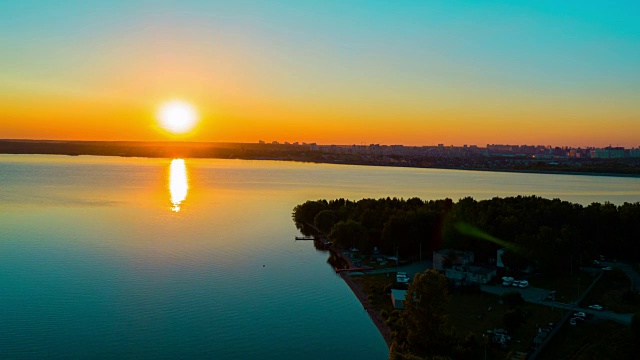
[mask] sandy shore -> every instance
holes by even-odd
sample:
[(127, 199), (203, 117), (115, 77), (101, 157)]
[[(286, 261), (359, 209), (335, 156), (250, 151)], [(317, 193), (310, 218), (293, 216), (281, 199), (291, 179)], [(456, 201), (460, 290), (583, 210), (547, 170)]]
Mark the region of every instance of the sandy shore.
[[(352, 276), (348, 275), (348, 272), (341, 272), (339, 274), (355, 295), (369, 315), (371, 319), (378, 329), (385, 341), (388, 347), (391, 345), (391, 339), (390, 330), (379, 312), (369, 304), (367, 295), (358, 282), (354, 280)], [(348, 264), (348, 268), (352, 268), (355, 267), (352, 260), (349, 256), (344, 255), (344, 250), (336, 249), (332, 247), (330, 250), (339, 256)]]
[(358, 298), (362, 305), (369, 315), (371, 319), (378, 329), (380, 333), (384, 339), (388, 347), (389, 347), (391, 343), (391, 339), (390, 330), (383, 319), (378, 311), (372, 307), (370, 305), (367, 298), (367, 295), (361, 287), (359, 283), (355, 281), (352, 277), (343, 272), (340, 275), (356, 296)]

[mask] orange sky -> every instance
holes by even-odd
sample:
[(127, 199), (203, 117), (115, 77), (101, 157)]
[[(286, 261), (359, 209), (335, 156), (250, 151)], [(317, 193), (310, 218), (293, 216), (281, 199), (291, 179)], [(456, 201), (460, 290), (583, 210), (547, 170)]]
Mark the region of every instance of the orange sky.
[[(107, 140), (185, 140), (227, 142), (288, 141), (347, 144), (373, 143), (414, 145), (499, 143), (586, 146), (640, 146), (640, 75), (636, 65), (639, 53), (636, 23), (622, 11), (607, 10), (595, 1), (591, 7), (551, 6), (513, 8), (503, 5), (469, 7), (454, 1), (451, 5), (378, 5), (366, 8), (329, 2), (323, 5), (273, 5), (235, 6), (186, 1), (181, 7), (175, 4), (133, 6), (117, 2), (102, 4), (101, 10), (80, 4), (64, 9), (42, 7), (37, 10), (12, 4), (1, 16), (0, 47), (7, 50), (0, 63), (0, 138)], [(176, 137), (159, 128), (155, 115), (162, 102), (176, 98), (191, 102), (200, 111), (200, 123), (192, 133)], [(598, 26), (592, 25), (593, 16), (599, 16)], [(458, 20), (463, 13), (468, 21)]]

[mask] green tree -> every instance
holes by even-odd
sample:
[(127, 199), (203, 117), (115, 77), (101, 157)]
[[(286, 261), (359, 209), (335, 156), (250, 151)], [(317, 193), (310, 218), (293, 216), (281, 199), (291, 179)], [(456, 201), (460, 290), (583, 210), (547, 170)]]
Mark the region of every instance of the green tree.
[(314, 219), (314, 225), (321, 233), (325, 234), (329, 234), (332, 228), (339, 220), (339, 215), (336, 211), (332, 210), (323, 210), (318, 212)]
[(452, 349), (453, 335), (447, 314), (447, 308), (450, 299), (447, 289), (446, 277), (434, 270), (428, 270), (422, 274), (418, 273), (408, 288), (404, 303), (405, 310), (401, 316), (399, 330), (395, 342), (398, 349), (422, 356), (449, 355)]
[(361, 250), (365, 251), (369, 251), (369, 245), (367, 241), (368, 237), (368, 234), (365, 228), (358, 222), (350, 219), (346, 221), (340, 221), (333, 226), (328, 238), (337, 246), (345, 248), (348, 247), (357, 247)]
[(326, 200), (321, 200), (317, 201), (306, 201), (305, 203), (298, 205), (294, 208), (292, 216), (295, 224), (298, 229), (305, 235), (309, 235), (313, 233), (315, 229), (313, 229), (314, 224), (314, 220), (317, 214), (321, 211), (326, 209), (328, 205)]

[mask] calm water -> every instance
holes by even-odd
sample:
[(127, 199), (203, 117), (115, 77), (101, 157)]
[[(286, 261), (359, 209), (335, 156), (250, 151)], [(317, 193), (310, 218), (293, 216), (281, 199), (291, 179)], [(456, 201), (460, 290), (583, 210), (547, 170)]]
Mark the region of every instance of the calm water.
[(315, 198), (418, 197), (426, 199), (473, 197), (480, 199), (521, 194), (557, 198), (582, 203), (640, 201), (640, 179), (625, 178), (524, 174), (306, 164), (268, 161), (136, 159), (121, 158), (0, 155), (0, 358), (104, 358), (327, 359), (331, 358), (384, 359), (388, 354), (384, 341), (348, 287), (326, 264), (327, 254), (316, 251), (310, 242), (294, 242), (296, 230), (291, 220), (292, 208), (297, 204)]

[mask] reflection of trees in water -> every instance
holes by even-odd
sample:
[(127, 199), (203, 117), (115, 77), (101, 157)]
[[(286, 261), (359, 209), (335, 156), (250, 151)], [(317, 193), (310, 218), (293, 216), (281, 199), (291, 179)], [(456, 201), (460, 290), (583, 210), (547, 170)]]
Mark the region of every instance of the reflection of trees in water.
[(317, 233), (314, 228), (310, 226), (306, 223), (302, 222), (295, 222), (296, 226), (302, 235), (307, 236), (315, 236)]
[(325, 252), (329, 250), (329, 246), (324, 244), (322, 241), (318, 240), (314, 240), (313, 242), (316, 250), (321, 252)]
[(327, 263), (331, 265), (332, 267), (341, 269), (342, 268), (347, 268), (348, 264), (343, 258), (333, 251), (330, 251), (330, 255), (327, 261)]

